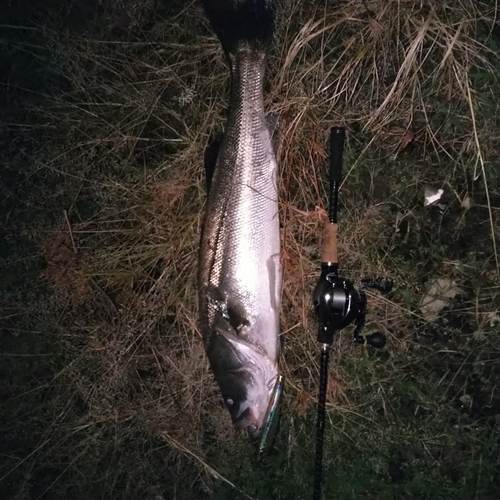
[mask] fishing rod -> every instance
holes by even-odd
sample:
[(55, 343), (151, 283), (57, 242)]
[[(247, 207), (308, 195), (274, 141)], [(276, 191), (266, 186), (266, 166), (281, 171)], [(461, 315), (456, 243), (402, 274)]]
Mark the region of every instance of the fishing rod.
[[(320, 345), (320, 374), (318, 398), (315, 466), (313, 500), (321, 500), (322, 494), (323, 464), (323, 451), (329, 354), (335, 333), (354, 322), (355, 326), (353, 333), (353, 341), (360, 344), (365, 343), (376, 348), (385, 347), (386, 337), (380, 331), (369, 335), (360, 335), (365, 322), (367, 303), (366, 295), (362, 290), (357, 290), (351, 281), (339, 275), (339, 264), (337, 239), (338, 227), (337, 217), (339, 188), (342, 178), (342, 161), (345, 138), (345, 128), (333, 127), (330, 134), (329, 190), (328, 211), (328, 221), (326, 225), (321, 264), (321, 274), (314, 292), (314, 306), (318, 321), (318, 333), (317, 338)], [(361, 288), (374, 288), (385, 294), (392, 288), (392, 281), (383, 278), (361, 280)]]

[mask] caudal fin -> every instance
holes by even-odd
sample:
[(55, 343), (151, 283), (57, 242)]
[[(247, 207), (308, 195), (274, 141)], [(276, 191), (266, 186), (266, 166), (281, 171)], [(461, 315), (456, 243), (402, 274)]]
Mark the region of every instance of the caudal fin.
[(245, 42), (259, 50), (263, 50), (268, 47), (272, 38), (277, 0), (203, 0), (203, 6), (215, 32), (218, 36), (226, 53), (231, 53), (236, 50), (238, 43)]

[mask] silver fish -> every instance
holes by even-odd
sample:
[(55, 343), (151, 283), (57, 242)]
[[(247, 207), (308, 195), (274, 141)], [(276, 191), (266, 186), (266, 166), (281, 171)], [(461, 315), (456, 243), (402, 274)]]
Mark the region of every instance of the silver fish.
[(277, 185), (277, 164), (264, 111), (263, 84), (267, 46), (271, 39), (275, 9), (274, 0), (204, 0), (204, 7), (228, 57), (231, 74), (231, 91), (228, 117), (209, 192), (199, 252), (199, 299), (200, 321), (206, 351), (211, 367), (235, 426), (247, 430), (250, 436), (257, 437), (263, 432), (278, 381), (279, 320), (282, 277)]

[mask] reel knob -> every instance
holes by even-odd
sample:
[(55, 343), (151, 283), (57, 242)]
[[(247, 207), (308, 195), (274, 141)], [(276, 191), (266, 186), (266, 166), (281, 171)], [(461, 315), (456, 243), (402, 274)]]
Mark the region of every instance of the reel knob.
[(362, 344), (366, 343), (372, 347), (379, 349), (383, 348), (385, 345), (387, 340), (385, 335), (380, 332), (375, 332), (371, 334), (364, 336), (358, 334), (354, 335), (353, 339), (355, 343)]

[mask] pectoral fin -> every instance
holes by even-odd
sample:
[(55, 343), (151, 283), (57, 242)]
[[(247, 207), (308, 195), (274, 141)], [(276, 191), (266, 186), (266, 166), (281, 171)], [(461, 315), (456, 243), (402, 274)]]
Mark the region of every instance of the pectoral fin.
[(222, 317), (226, 321), (227, 321), (236, 334), (237, 334), (241, 331), (242, 327), (249, 325), (246, 312), (243, 306), (229, 297), (219, 288), (213, 285), (208, 285), (206, 289), (206, 293), (210, 303)]
[(275, 311), (279, 311), (281, 303), (281, 268), (280, 255), (276, 254), (270, 257), (267, 261), (267, 267), (269, 279), (271, 306)]

